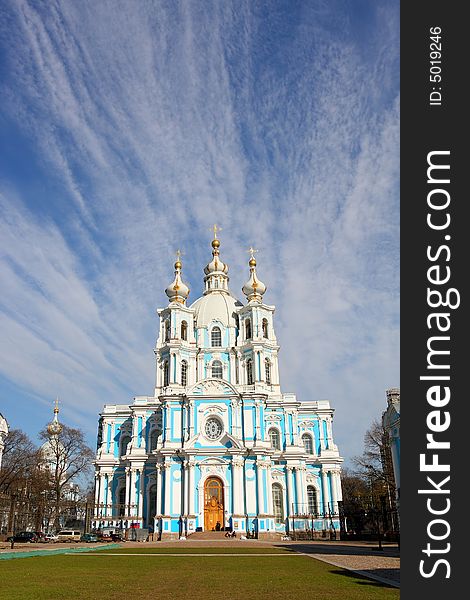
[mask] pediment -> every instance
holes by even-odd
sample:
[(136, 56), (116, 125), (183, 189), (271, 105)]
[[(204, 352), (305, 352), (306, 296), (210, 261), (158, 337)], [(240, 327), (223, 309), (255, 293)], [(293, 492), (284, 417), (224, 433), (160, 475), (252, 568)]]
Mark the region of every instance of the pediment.
[(195, 384), (188, 392), (188, 396), (192, 395), (199, 396), (224, 396), (238, 394), (234, 387), (226, 381), (218, 379), (206, 379)]

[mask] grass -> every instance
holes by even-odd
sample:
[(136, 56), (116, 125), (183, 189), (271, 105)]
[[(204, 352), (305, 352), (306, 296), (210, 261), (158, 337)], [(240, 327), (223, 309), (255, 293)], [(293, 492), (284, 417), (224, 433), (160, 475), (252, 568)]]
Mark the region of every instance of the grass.
[[(186, 548), (130, 549), (123, 548), (92, 554), (43, 556), (6, 561), (0, 564), (0, 598), (7, 600), (73, 600), (106, 598), (106, 600), (150, 599), (169, 600), (221, 598), (232, 600), (283, 600), (311, 598), (322, 600), (399, 600), (399, 589), (391, 588), (314, 559), (279, 549)], [(244, 556), (211, 557), (182, 555), (187, 554), (221, 553), (229, 554), (235, 552)], [(283, 556), (250, 556), (253, 552), (265, 554), (275, 552)], [(135, 556), (113, 556), (115, 552), (122, 554), (130, 553)], [(182, 556), (165, 556), (164, 552), (178, 554)]]

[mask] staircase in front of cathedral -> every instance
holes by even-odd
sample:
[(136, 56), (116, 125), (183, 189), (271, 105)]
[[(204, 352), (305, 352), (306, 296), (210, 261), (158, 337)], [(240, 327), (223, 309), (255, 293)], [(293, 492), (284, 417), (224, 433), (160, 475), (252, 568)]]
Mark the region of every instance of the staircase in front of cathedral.
[(200, 531), (190, 534), (188, 537), (189, 540), (194, 541), (218, 541), (234, 539), (235, 538), (225, 538), (225, 531)]

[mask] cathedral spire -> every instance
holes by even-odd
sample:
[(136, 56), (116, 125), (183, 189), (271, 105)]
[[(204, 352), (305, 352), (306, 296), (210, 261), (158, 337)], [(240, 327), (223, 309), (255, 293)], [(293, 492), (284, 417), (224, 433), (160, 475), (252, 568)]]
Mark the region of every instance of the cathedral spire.
[(211, 229), (213, 231), (214, 237), (211, 244), (213, 249), (212, 252), (213, 260), (208, 263), (204, 269), (205, 276), (205, 294), (214, 291), (228, 292), (228, 265), (220, 259), (220, 241), (217, 237), (217, 232), (222, 230), (215, 223)]
[(249, 267), (250, 265), (250, 277), (243, 287), (242, 291), (245, 295), (249, 301), (262, 302), (262, 298), (267, 288), (265, 284), (258, 279), (256, 272), (256, 260), (253, 254), (258, 251), (251, 247), (248, 251), (250, 254)]
[(177, 250), (176, 253), (177, 258), (174, 265), (175, 271), (175, 277), (172, 283), (166, 288), (165, 292), (171, 302), (176, 302), (184, 304), (186, 300), (189, 295), (190, 291), (189, 287), (182, 281), (181, 276), (182, 265), (181, 258), (182, 254), (180, 250)]

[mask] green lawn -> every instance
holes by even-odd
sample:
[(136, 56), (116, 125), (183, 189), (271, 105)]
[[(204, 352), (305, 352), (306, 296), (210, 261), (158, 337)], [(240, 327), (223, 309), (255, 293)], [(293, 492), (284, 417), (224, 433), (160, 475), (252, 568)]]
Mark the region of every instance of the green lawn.
[[(0, 565), (0, 598), (7, 600), (103, 599), (108, 600), (151, 599), (166, 600), (224, 598), (236, 600), (316, 598), (320, 600), (399, 600), (399, 590), (354, 575), (349, 572), (305, 556), (272, 548), (257, 549), (217, 548), (162, 548), (155, 549), (119, 549), (86, 554), (44, 556), (2, 561)], [(184, 554), (236, 553), (244, 556), (184, 556)], [(253, 552), (264, 554), (275, 552), (281, 556), (252, 556)], [(165, 556), (164, 553), (176, 553), (182, 556)], [(124, 556), (113, 556), (114, 551)]]

